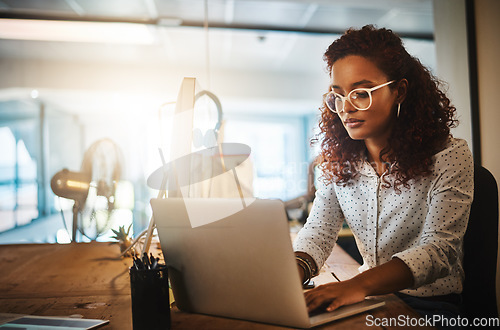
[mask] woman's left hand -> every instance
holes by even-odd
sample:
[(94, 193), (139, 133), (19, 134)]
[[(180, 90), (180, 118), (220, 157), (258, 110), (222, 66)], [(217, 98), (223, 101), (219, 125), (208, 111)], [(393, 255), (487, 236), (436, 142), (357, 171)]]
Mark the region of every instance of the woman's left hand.
[(358, 302), (363, 301), (366, 296), (366, 294), (360, 285), (356, 283), (356, 279), (351, 279), (346, 281), (329, 283), (318, 287), (308, 291), (305, 294), (308, 311), (311, 312), (321, 307), (326, 308), (326, 311), (332, 311), (340, 307), (340, 306), (352, 304)]

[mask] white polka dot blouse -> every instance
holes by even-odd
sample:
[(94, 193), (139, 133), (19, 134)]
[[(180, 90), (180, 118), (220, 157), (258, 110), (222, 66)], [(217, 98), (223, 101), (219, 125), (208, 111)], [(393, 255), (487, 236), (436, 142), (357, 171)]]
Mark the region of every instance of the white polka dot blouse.
[(308, 220), (294, 241), (294, 250), (306, 252), (313, 257), (320, 268), (329, 256), (336, 241), (338, 233), (345, 219), (352, 231), (364, 263), (359, 270), (363, 271), (384, 263), (395, 257), (401, 259), (410, 269), (414, 278), (414, 287), (400, 292), (416, 296), (433, 296), (461, 292), (464, 275), (462, 264), (462, 245), (473, 197), (473, 158), (465, 140), (450, 138), (447, 147), (435, 155), (431, 175), (421, 179), (409, 181), (410, 188), (401, 187), (399, 194), (393, 187), (388, 188), (383, 184), (385, 179), (392, 183), (394, 179), (391, 174), (383, 174), (381, 178), (367, 161), (359, 165), (359, 171), (350, 184), (344, 186), (333, 184), (326, 185), (320, 182)]

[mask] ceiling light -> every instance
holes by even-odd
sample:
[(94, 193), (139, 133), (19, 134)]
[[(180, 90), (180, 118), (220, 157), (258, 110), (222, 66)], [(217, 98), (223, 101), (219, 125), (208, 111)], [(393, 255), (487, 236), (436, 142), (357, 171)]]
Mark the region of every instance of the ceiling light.
[(155, 43), (156, 39), (150, 28), (146, 24), (124, 23), (92, 22), (66, 21), (42, 20), (8, 19), (0, 19), (0, 39), (31, 40), (54, 41), (104, 43), (133, 44), (151, 44)]

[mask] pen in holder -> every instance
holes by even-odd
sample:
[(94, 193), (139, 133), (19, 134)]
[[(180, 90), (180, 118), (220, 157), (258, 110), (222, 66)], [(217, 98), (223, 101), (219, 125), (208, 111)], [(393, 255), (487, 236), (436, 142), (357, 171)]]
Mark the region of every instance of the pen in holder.
[(166, 266), (158, 264), (158, 258), (148, 258), (145, 253), (142, 262), (139, 258), (134, 258), (134, 266), (130, 268), (130, 278), (132, 305), (133, 330), (148, 329), (170, 329), (171, 322), (170, 315), (169, 293), (168, 274)]

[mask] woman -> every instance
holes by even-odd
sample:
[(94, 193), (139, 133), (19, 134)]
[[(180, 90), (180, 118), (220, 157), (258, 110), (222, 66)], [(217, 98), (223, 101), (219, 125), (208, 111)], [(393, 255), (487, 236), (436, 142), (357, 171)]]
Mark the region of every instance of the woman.
[(360, 274), (349, 280), (321, 286), (305, 293), (309, 311), (324, 308), (330, 311), (344, 305), (362, 301), (366, 296), (400, 292), (400, 296), (423, 313), (437, 309), (449, 316), (457, 315), (464, 274), (462, 266), (462, 243), (467, 224), (473, 193), (473, 163), (471, 154), (466, 142), (452, 137), (449, 130), (456, 124), (455, 109), (439, 87), (439, 83), (419, 61), (407, 53), (400, 38), (389, 30), (366, 26), (359, 30), (351, 29), (330, 45), (324, 56), (331, 78), (330, 92), (325, 94), (319, 127), (321, 143), (320, 164), (323, 174), (307, 223), (299, 233), (294, 243), (299, 269), (305, 283), (316, 274), (330, 254), (344, 219), (350, 226), (364, 262), (360, 269)]

